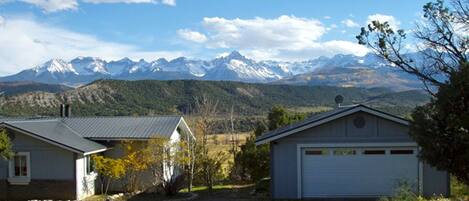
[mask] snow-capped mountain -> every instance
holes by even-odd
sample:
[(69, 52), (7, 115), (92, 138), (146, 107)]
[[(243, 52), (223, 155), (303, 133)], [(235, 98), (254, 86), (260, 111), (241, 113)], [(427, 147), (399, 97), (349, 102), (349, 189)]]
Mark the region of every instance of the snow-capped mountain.
[(142, 59), (138, 61), (134, 61), (128, 58), (110, 62), (94, 57), (78, 57), (68, 62), (60, 59), (53, 59), (35, 67), (10, 76), (1, 77), (0, 81), (32, 81), (57, 84), (64, 84), (72, 86), (82, 85), (98, 79), (119, 79), (128, 80), (151, 79), (163, 80), (184, 79), (219, 80), (251, 82), (293, 84), (321, 84), (341, 86), (350, 86), (369, 87), (384, 86), (399, 89), (415, 88), (419, 86), (415, 78), (406, 74), (398, 72), (382, 59), (374, 54), (368, 54), (362, 57), (351, 55), (336, 55), (332, 58), (324, 57), (298, 62), (264, 61), (256, 61), (246, 57), (235, 51), (228, 55), (210, 60), (200, 60), (181, 57), (169, 61), (163, 58), (152, 61), (146, 61)]
[(83, 75), (102, 74), (109, 74), (108, 70), (106, 68), (106, 61), (103, 60), (99, 58), (93, 57), (78, 57), (70, 61), (70, 63), (71, 67), (75, 70), (77, 74)]
[(265, 63), (255, 61), (247, 58), (242, 55), (239, 52), (235, 51), (227, 56), (218, 58), (211, 61), (212, 68), (208, 70), (206, 74), (203, 78), (209, 80), (224, 80), (237, 81), (260, 82), (264, 82), (277, 80), (290, 75), (279, 66), (277, 65), (269, 65)]

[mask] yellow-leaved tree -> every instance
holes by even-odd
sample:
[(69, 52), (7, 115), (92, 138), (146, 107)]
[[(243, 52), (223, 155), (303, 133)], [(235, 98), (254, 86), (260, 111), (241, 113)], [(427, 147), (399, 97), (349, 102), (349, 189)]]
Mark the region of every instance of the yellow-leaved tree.
[(13, 155), (12, 146), (10, 139), (8, 136), (8, 133), (6, 129), (2, 128), (0, 130), (0, 157), (5, 158), (3, 159), (8, 159)]
[(102, 156), (98, 155), (94, 155), (93, 154), (92, 159), (94, 162), (95, 166), (95, 170), (99, 173), (100, 177), (101, 185), (101, 192), (105, 195), (107, 195), (108, 190), (111, 183), (111, 182), (121, 178), (126, 174), (126, 170), (124, 161), (121, 159), (117, 159), (109, 158)]
[(147, 155), (145, 154), (148, 143), (141, 141), (136, 141), (126, 140), (121, 143), (121, 146), (124, 152), (124, 156), (122, 159), (125, 165), (126, 171), (124, 183), (125, 183), (124, 187), (127, 192), (134, 192), (143, 189), (139, 189), (144, 186), (141, 180), (142, 176), (142, 173), (148, 169), (152, 159), (147, 157)]
[(189, 145), (186, 141), (172, 142), (168, 138), (156, 137), (149, 140), (147, 148), (145, 150), (145, 158), (154, 177), (153, 184), (162, 188), (167, 195), (174, 195), (184, 186), (184, 176), (192, 159)]

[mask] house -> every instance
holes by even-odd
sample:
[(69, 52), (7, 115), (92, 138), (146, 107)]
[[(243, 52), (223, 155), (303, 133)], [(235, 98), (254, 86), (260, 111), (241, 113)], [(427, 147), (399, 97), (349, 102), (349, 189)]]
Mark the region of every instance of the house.
[(0, 200), (60, 199), (65, 200), (80, 200), (89, 196), (95, 194), (95, 185), (97, 181), (97, 176), (92, 167), (90, 156), (94, 154), (100, 154), (110, 157), (115, 157), (122, 153), (118, 145), (124, 140), (132, 140), (145, 141), (154, 137), (165, 137), (175, 141), (183, 140), (187, 137), (194, 138), (183, 117), (179, 116), (133, 117), (71, 117), (66, 115), (60, 118), (20, 119), (0, 119), (0, 127), (6, 129), (12, 142), (15, 155), (9, 162), (0, 158)]
[(438, 170), (418, 159), (419, 147), (408, 134), (409, 124), (407, 120), (361, 105), (346, 107), (340, 107), (336, 109), (310, 118), (295, 124), (266, 133), (255, 140), (257, 145), (270, 144), (271, 166), (271, 194), (273, 199), (335, 198), (355, 198), (376, 197), (392, 195), (400, 185), (408, 185), (416, 192), (425, 196), (438, 195), (449, 196), (449, 182), (450, 178), (447, 172)]

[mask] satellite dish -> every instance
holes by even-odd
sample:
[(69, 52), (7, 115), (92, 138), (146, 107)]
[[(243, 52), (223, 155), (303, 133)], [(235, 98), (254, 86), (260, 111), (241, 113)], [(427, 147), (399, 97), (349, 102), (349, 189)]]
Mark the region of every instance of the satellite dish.
[(335, 102), (340, 108), (340, 104), (343, 103), (344, 97), (341, 95), (337, 95), (335, 98)]

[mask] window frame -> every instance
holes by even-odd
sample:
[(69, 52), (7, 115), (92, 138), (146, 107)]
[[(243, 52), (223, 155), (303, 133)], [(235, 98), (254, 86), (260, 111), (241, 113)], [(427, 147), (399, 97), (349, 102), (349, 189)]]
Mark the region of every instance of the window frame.
[(350, 148), (346, 147), (344, 148), (336, 148), (332, 150), (332, 156), (339, 157), (350, 156), (354, 156), (359, 154), (358, 150), (354, 148)]
[(94, 165), (90, 164), (93, 163), (92, 158), (91, 160), (91, 155), (86, 155), (84, 156), (85, 166), (85, 175), (89, 176), (91, 175), (95, 175), (96, 173), (96, 169), (95, 171)]
[(387, 150), (385, 149), (365, 149), (367, 148), (363, 149), (362, 148), (361, 155), (372, 156), (387, 155)]
[(390, 155), (399, 156), (399, 155), (403, 156), (408, 155), (414, 155), (416, 153), (414, 149), (391, 149), (389, 152)]
[[(13, 156), (9, 161), (9, 175), (8, 180), (10, 184), (15, 185), (28, 185), (31, 179), (31, 165), (30, 152), (15, 152)], [(26, 176), (15, 176), (15, 156), (25, 156), (26, 158)]]
[(327, 149), (305, 149), (304, 151), (304, 155), (307, 156), (329, 156), (331, 154), (331, 150)]

